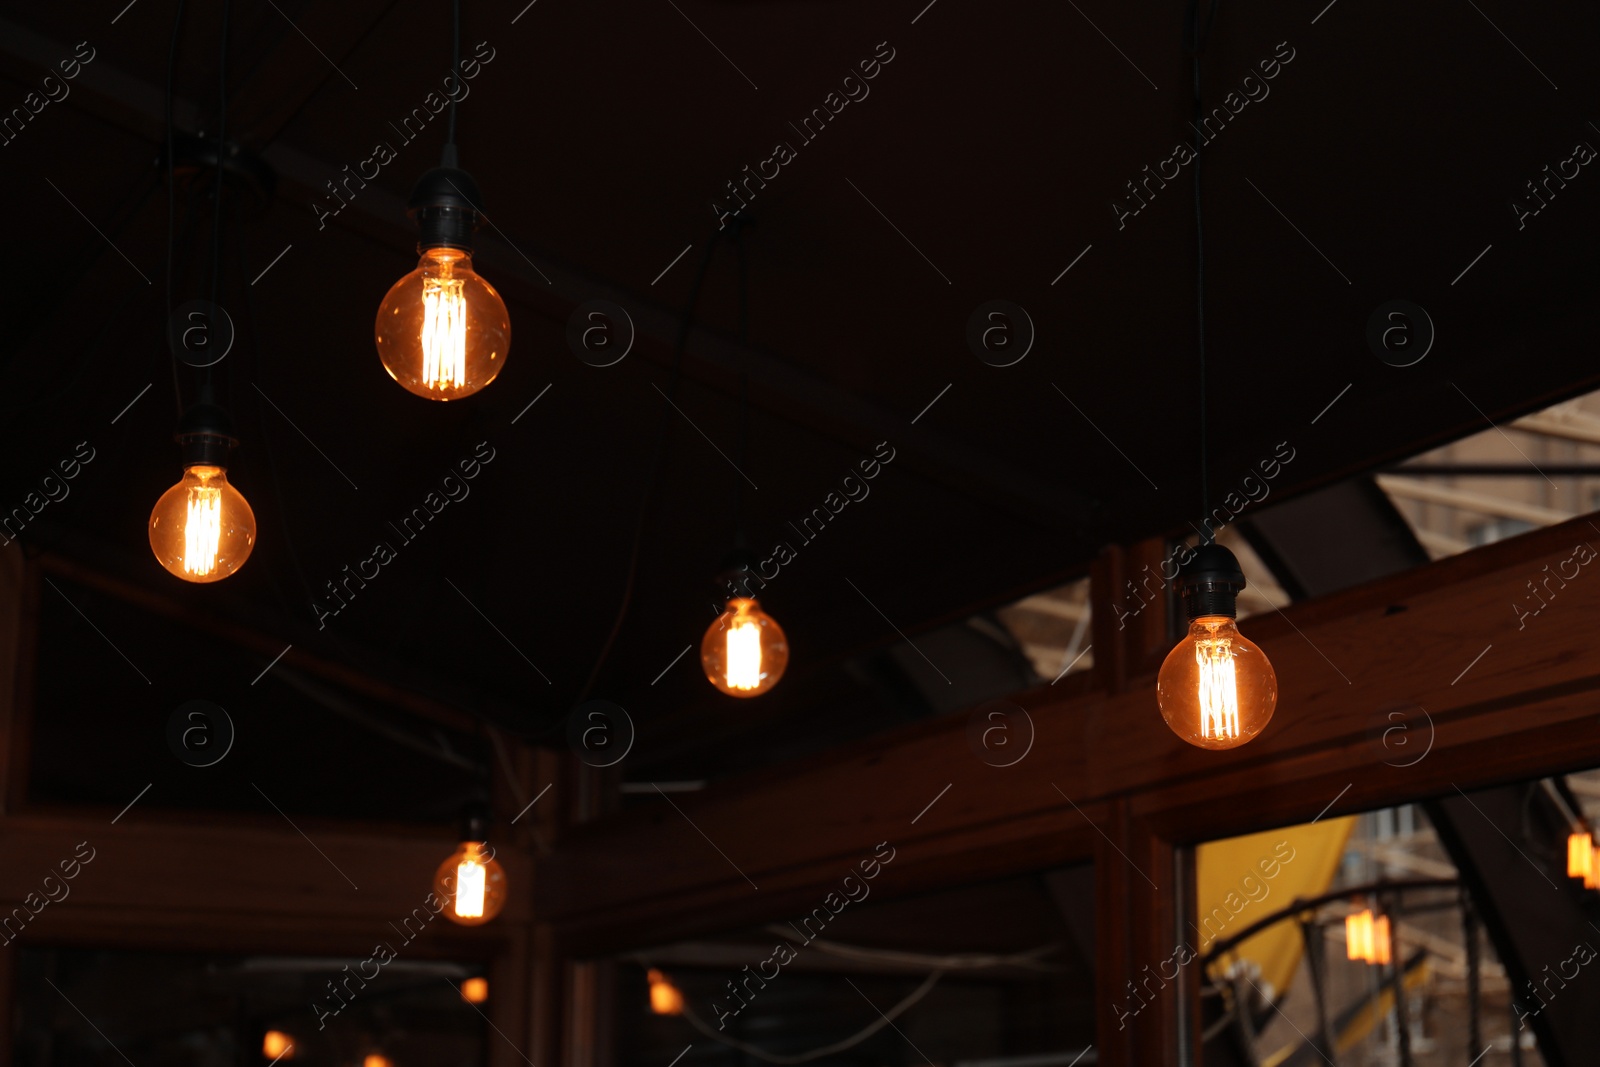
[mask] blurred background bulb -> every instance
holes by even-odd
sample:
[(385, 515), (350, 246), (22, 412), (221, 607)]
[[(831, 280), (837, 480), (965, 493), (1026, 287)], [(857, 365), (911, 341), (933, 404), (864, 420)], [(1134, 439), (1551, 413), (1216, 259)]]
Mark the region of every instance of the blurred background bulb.
[(1240, 634), (1233, 618), (1211, 614), (1191, 620), (1187, 636), (1174, 647), (1164, 661), (1157, 678), (1157, 696), (1162, 715), (1171, 729), (1186, 742), (1206, 749), (1228, 749), (1248, 742), (1265, 728), (1275, 709), (1277, 693), (1275, 672), (1263, 652)]
[(489, 986), (486, 978), (480, 976), (465, 978), (460, 987), (460, 993), (463, 1000), (471, 1004), (480, 1004), (487, 1001), (489, 993)]
[(461, 249), (440, 247), (423, 251), (418, 268), (395, 283), (379, 307), (376, 324), (376, 343), (385, 369), (400, 385), (418, 396), (445, 401), (470, 396), (491, 382), (504, 366), (510, 342), (510, 324), (505, 304), (493, 286), (473, 271), (471, 254)]
[(227, 481), (225, 467), (199, 464), (186, 468), (182, 480), (164, 493), (153, 508), (149, 525), (149, 541), (157, 559), (168, 572), (189, 582), (207, 583), (226, 578), (242, 566), (253, 548), (256, 531), (255, 515), (243, 495)]
[(262, 1055), (269, 1060), (276, 1061), (280, 1059), (294, 1059), (293, 1042), (291, 1036), (281, 1031), (269, 1030), (264, 1034), (262, 1049)]
[(785, 635), (776, 622), (762, 610), (754, 598), (734, 597), (707, 630), (702, 641), (701, 656), (703, 667), (710, 682), (721, 691), (733, 696), (750, 697), (762, 694), (772, 688), (782, 676), (789, 656)]
[(461, 925), (480, 925), (491, 920), (500, 913), (506, 901), (507, 882), (503, 866), (490, 853), (485, 842), (463, 841), (457, 850), (438, 867), (435, 878), (435, 895), (444, 905), (444, 916)]
[(1569, 835), (1567, 870), (1568, 878), (1590, 879), (1594, 865), (1594, 856), (1595, 850), (1592, 836), (1586, 832), (1574, 832)]
[(1387, 965), (1391, 958), (1391, 937), (1390, 920), (1387, 915), (1375, 916), (1370, 908), (1346, 916), (1347, 958), (1377, 965)]
[(681, 1015), (684, 1009), (684, 1000), (682, 992), (658, 969), (651, 968), (646, 972), (649, 985), (649, 997), (652, 1013), (659, 1015)]

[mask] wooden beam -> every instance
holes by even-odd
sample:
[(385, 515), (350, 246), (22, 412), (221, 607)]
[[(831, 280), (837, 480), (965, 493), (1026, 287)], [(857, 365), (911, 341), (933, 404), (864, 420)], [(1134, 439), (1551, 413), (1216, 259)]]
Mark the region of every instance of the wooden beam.
[[(150, 819), (134, 808), (115, 823), (99, 815), (12, 815), (0, 823), (0, 936), (18, 943), (73, 943), (107, 948), (369, 954), (376, 941), (397, 938), (395, 927), (425, 903), (438, 865), (454, 845), (440, 836), (377, 835), (314, 819), (296, 819), (297, 828), (257, 826), (236, 817), (213, 824), (181, 825)], [(505, 948), (508, 938), (530, 922), (531, 861), (525, 854), (505, 847), (498, 852), (514, 891), (496, 923), (467, 929), (440, 918), (427, 923), (413, 950), (427, 956), (485, 959)]]
[(1559, 415), (1548, 412), (1541, 412), (1520, 418), (1510, 424), (1510, 428), (1521, 430), (1542, 436), (1554, 437), (1586, 444), (1600, 444), (1600, 421), (1593, 418), (1575, 415)]
[[(299, 637), (292, 643), (281, 633), (270, 633), (219, 614), (199, 611), (188, 604), (53, 552), (38, 558), (34, 570), (59, 575), (135, 605), (158, 616), (202, 630), (257, 653), (263, 666), (281, 655), (277, 662), (428, 720), (471, 735), (481, 734), (486, 726), (479, 717), (460, 710), (461, 705), (480, 700), (477, 694), (457, 693), (458, 701), (440, 699), (411, 678), (411, 684), (395, 684), (372, 672), (355, 669), (345, 663), (308, 651)], [(506, 709), (495, 706), (495, 713), (505, 714)], [(283, 647), (293, 645), (286, 653)]]
[[(847, 869), (885, 839), (898, 850), (879, 889), (886, 895), (960, 884), (1090, 859), (1116, 802), (1156, 838), (1182, 845), (1451, 790), (1600, 764), (1600, 733), (1592, 730), (1593, 702), (1600, 685), (1599, 567), (1584, 568), (1532, 618), (1515, 612), (1544, 566), (1571, 572), (1575, 544), (1597, 536), (1585, 520), (1528, 534), (1243, 623), (1276, 665), (1281, 691), (1277, 716), (1261, 738), (1233, 752), (1205, 753), (1178, 741), (1160, 719), (1149, 678), (1118, 695), (1089, 687), (1086, 674), (1016, 697), (1030, 713), (1037, 733), (1030, 755), (1009, 768), (986, 765), (967, 745), (965, 716), (956, 715), (904, 728), (818, 758), (721, 783), (668, 804), (646, 804), (572, 831), (543, 866), (535, 904), (566, 946), (589, 953), (643, 947), (810, 909)], [(1401, 769), (1369, 740), (1373, 715), (1395, 704), (1425, 708), (1432, 744), (1419, 764)]]
[(1494, 495), (1424, 482), (1418, 479), (1391, 475), (1378, 475), (1375, 480), (1385, 491), (1395, 496), (1422, 502), (1439, 504), (1478, 514), (1520, 519), (1536, 526), (1554, 525), (1572, 519), (1571, 513)]

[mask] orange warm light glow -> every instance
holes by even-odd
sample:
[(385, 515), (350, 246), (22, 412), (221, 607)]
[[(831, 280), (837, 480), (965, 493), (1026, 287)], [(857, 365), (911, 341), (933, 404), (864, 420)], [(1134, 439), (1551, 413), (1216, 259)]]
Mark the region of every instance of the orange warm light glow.
[(283, 1032), (269, 1029), (263, 1037), (262, 1055), (272, 1061), (282, 1059), (293, 1059), (293, 1042), (291, 1037)]
[(750, 697), (764, 693), (777, 683), (786, 666), (789, 655), (785, 635), (774, 619), (765, 613), (754, 598), (736, 597), (728, 601), (726, 609), (708, 628), (702, 642), (702, 663), (708, 680), (720, 691), (733, 696)]
[(443, 914), (452, 921), (462, 925), (479, 925), (493, 919), (503, 909), (507, 896), (507, 883), (504, 869), (485, 842), (466, 841), (438, 868), (435, 878), (435, 895), (445, 904)]
[(1390, 921), (1387, 915), (1374, 916), (1370, 908), (1346, 917), (1347, 958), (1373, 964), (1386, 965), (1390, 963)]
[(680, 990), (658, 970), (650, 969), (647, 974), (650, 988), (650, 1002), (653, 1013), (660, 1015), (681, 1015), (684, 1007), (684, 999)]
[(1591, 880), (1594, 867), (1594, 846), (1592, 837), (1588, 832), (1570, 834), (1568, 841), (1567, 877), (1584, 879), (1586, 884)]
[(165, 492), (154, 506), (148, 527), (150, 545), (161, 565), (177, 578), (196, 583), (210, 583), (230, 576), (245, 562), (253, 548), (256, 526), (252, 510), (242, 494), (227, 481), (225, 468), (212, 465), (195, 465), (187, 468), (181, 481)]
[(423, 252), (417, 269), (398, 281), (381, 303), (376, 324), (376, 343), (383, 363), (390, 376), (414, 395), (444, 401), (470, 396), (491, 382), (503, 368), (510, 340), (510, 326), (504, 302), (493, 287), (473, 271), (471, 256), (460, 249), (434, 248)]
[(486, 979), (482, 977), (473, 977), (465, 980), (460, 987), (461, 996), (467, 1003), (476, 1004), (484, 1003), (488, 999), (489, 987)]
[(1249, 741), (1265, 728), (1275, 709), (1277, 690), (1275, 672), (1263, 652), (1239, 632), (1233, 619), (1222, 616), (1203, 616), (1191, 621), (1186, 638), (1175, 646), (1163, 662), (1157, 681), (1158, 704), (1168, 725), (1182, 739), (1195, 746), (1210, 749), (1234, 748)]
[(363, 1067), (394, 1067), (392, 1060), (385, 1056), (378, 1053), (367, 1054), (363, 1062)]

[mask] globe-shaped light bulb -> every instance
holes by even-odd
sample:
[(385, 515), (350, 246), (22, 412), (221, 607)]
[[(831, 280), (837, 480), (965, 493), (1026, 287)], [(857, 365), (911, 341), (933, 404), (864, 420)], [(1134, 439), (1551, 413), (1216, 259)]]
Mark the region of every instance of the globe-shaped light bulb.
[(460, 925), (473, 926), (488, 922), (500, 913), (506, 902), (508, 885), (504, 869), (485, 842), (463, 841), (455, 852), (442, 863), (436, 872), (434, 890), (437, 899), (444, 904), (443, 915)]
[(457, 248), (432, 248), (423, 252), (417, 269), (399, 280), (381, 302), (376, 319), (376, 343), (382, 363), (390, 376), (411, 393), (430, 399), (446, 401), (467, 397), (489, 384), (504, 366), (510, 344), (510, 325), (506, 307), (495, 288), (473, 270), (470, 253)]
[(232, 575), (248, 558), (255, 542), (256, 524), (252, 510), (242, 494), (227, 481), (225, 467), (199, 464), (186, 468), (182, 480), (164, 493), (153, 508), (149, 524), (149, 541), (156, 558), (167, 571), (182, 580), (199, 583), (214, 582)]
[(735, 597), (729, 601), (724, 612), (716, 618), (707, 630), (702, 641), (701, 660), (708, 679), (720, 692), (739, 697), (753, 697), (769, 691), (780, 679), (788, 661), (789, 653), (785, 635), (775, 620), (765, 613), (754, 598)]
[(1213, 615), (1192, 619), (1187, 636), (1174, 647), (1164, 661), (1157, 678), (1157, 696), (1162, 715), (1172, 731), (1188, 743), (1207, 749), (1231, 749), (1251, 740), (1264, 729), (1275, 711), (1277, 689), (1275, 673), (1264, 652), (1240, 634), (1233, 618)]

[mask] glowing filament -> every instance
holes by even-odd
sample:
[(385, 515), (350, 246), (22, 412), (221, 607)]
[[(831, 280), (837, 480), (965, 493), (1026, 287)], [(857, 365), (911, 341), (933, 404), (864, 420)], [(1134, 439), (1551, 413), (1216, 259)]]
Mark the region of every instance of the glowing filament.
[(736, 620), (726, 634), (726, 660), (725, 679), (729, 688), (750, 690), (760, 686), (762, 661), (760, 627), (753, 619), (741, 618)]
[(1388, 964), (1390, 960), (1390, 921), (1387, 915), (1375, 917), (1369, 909), (1347, 915), (1346, 921), (1347, 958), (1373, 964)]
[(186, 572), (196, 575), (209, 575), (215, 570), (221, 534), (221, 490), (208, 486), (191, 486), (187, 492), (187, 505), (184, 529), (185, 547), (182, 566)]
[(1239, 709), (1234, 659), (1231, 641), (1224, 639), (1200, 639), (1195, 642), (1195, 653), (1199, 671), (1198, 689), (1201, 733), (1204, 738), (1235, 739), (1239, 736)]
[(1589, 879), (1593, 868), (1594, 849), (1591, 835), (1587, 833), (1571, 833), (1568, 840), (1568, 850), (1567, 873), (1569, 877)]
[(424, 278), (423, 289), (424, 318), (420, 337), (423, 355), (422, 382), (432, 389), (459, 388), (466, 383), (466, 309), (463, 280), (449, 276)]
[(455, 901), (455, 913), (462, 918), (478, 918), (483, 916), (486, 887), (486, 872), (484, 866), (474, 857), (470, 856), (457, 866), (457, 891)]

